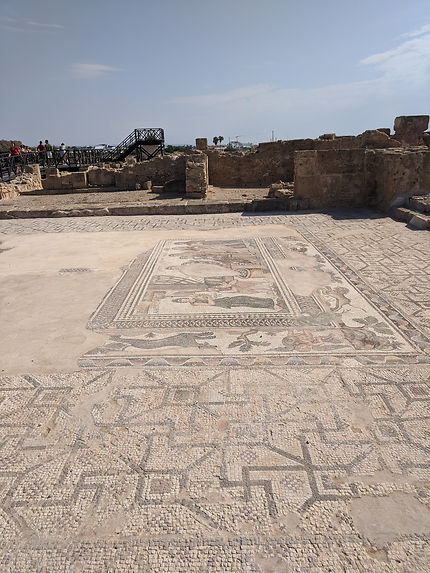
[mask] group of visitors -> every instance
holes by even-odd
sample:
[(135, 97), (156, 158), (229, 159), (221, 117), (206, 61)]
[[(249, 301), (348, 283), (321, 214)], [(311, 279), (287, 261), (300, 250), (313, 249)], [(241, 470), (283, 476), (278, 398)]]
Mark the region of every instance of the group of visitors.
[(67, 150), (66, 146), (63, 141), (59, 147), (60, 148), (56, 148), (46, 139), (44, 143), (41, 139), (35, 150), (23, 144), (20, 145), (16, 142), (12, 142), (9, 152), (9, 156), (14, 160), (17, 172), (21, 169), (22, 163), (22, 155), (27, 153), (36, 152), (38, 153), (38, 161), (43, 165), (51, 163), (54, 157), (53, 153), (54, 149), (58, 149), (59, 153), (60, 163), (64, 163)]

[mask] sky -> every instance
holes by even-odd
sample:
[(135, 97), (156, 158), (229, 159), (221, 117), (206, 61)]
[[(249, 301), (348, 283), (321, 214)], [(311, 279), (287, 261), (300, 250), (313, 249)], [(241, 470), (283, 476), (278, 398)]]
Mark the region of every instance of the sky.
[(230, 139), (256, 143), (276, 139), (316, 137), (323, 133), (354, 134), (380, 127), (393, 127), (394, 118), (399, 115), (430, 114), (430, 0), (66, 0), (0, 0), (0, 139), (20, 139), (29, 146), (47, 138), (54, 144), (80, 145), (117, 144), (136, 127), (163, 127), (167, 144), (190, 144), (198, 137), (223, 136), (226, 143)]

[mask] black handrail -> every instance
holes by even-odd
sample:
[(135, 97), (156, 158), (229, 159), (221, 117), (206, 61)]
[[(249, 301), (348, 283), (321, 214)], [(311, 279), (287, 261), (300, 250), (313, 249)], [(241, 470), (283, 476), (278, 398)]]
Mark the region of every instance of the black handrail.
[(22, 153), (17, 156), (11, 156), (7, 153), (0, 153), (0, 179), (6, 181), (15, 177), (28, 164), (38, 163), (42, 167), (69, 167), (78, 168), (103, 162), (116, 161), (123, 159), (135, 150), (138, 161), (154, 158), (158, 153), (164, 154), (164, 130), (160, 128), (136, 128), (112, 151), (90, 147), (72, 148), (67, 149), (65, 153), (60, 149), (55, 148), (50, 152), (33, 151)]
[(24, 170), (25, 165), (38, 163), (42, 168), (47, 167), (66, 167), (77, 168), (106, 161), (109, 161), (106, 150), (99, 150), (92, 148), (82, 148), (76, 149), (67, 149), (65, 153), (59, 149), (53, 149), (51, 153), (33, 151), (22, 153), (17, 156), (11, 156), (7, 153), (0, 153), (0, 179), (6, 181), (15, 177), (19, 172)]
[(142, 159), (151, 157), (159, 152), (163, 153), (164, 147), (164, 130), (161, 128), (136, 128), (119, 144), (117, 145), (115, 149), (110, 152), (109, 157), (112, 161), (118, 160), (125, 157), (129, 153), (138, 147), (151, 146), (157, 146), (158, 149), (153, 153), (142, 153)]

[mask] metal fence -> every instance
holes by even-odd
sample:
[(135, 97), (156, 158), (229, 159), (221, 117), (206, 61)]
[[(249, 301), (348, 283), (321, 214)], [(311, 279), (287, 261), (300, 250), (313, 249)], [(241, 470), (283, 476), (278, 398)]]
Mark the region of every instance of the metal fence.
[(66, 150), (56, 149), (49, 151), (31, 151), (15, 156), (11, 156), (7, 153), (0, 153), (0, 180), (8, 181), (24, 170), (24, 165), (37, 163), (41, 165), (42, 173), (45, 167), (70, 168), (77, 168), (104, 162), (124, 160), (129, 153), (134, 153), (138, 161), (148, 160), (159, 154), (163, 155), (164, 147), (164, 130), (160, 128), (140, 128), (132, 131), (114, 150), (97, 149), (90, 147), (71, 148)]
[(39, 163), (42, 169), (48, 167), (67, 167), (78, 168), (84, 166), (95, 164), (108, 160), (108, 152), (102, 149), (86, 148), (72, 148), (64, 151), (58, 149), (54, 149), (50, 152), (32, 152), (22, 153), (17, 156), (11, 156), (7, 153), (0, 153), (0, 178), (4, 181), (8, 181), (24, 170), (25, 165), (30, 164)]

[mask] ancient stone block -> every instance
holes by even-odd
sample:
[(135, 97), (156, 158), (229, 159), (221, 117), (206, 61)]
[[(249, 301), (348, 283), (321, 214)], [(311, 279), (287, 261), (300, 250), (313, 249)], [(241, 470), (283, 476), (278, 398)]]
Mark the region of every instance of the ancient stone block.
[(55, 175), (51, 176), (52, 175), (47, 175), (45, 179), (42, 179), (42, 188), (48, 190), (56, 190), (61, 189), (62, 185), (62, 182), (60, 177)]
[(40, 179), (41, 179), (40, 165), (38, 164), (28, 164), (24, 166), (24, 171), (33, 175)]
[(100, 187), (107, 186), (115, 186), (115, 171), (111, 169), (101, 168), (89, 169), (87, 176), (89, 185), (100, 186)]
[(208, 147), (207, 138), (196, 138), (196, 149), (202, 151), (208, 150), (207, 149)]
[(163, 187), (163, 192), (180, 193), (185, 193), (186, 185), (185, 179), (172, 179), (174, 180), (167, 181)]
[(204, 154), (194, 154), (189, 156), (186, 165), (186, 195), (190, 197), (197, 197), (195, 198), (205, 197), (208, 186), (208, 157)]
[(80, 172), (74, 172), (70, 173), (70, 183), (72, 188), (77, 188), (81, 189), (87, 187), (87, 172), (82, 172), (78, 171)]
[(59, 188), (66, 189), (71, 189), (72, 187), (72, 181), (71, 176), (72, 174), (68, 172), (65, 172), (60, 174), (59, 180), (60, 186)]
[(410, 225), (416, 228), (421, 229), (430, 229), (430, 217), (426, 215), (419, 213), (418, 213), (414, 215), (413, 216), (409, 222)]
[(137, 182), (137, 178), (134, 172), (131, 172), (127, 170), (123, 170), (115, 173), (115, 187), (121, 189), (134, 189)]
[(293, 196), (294, 184), (295, 183), (289, 182), (286, 183), (281, 181), (280, 182), (274, 183), (270, 185), (268, 195), (269, 198), (290, 198)]
[(55, 176), (59, 177), (60, 173), (58, 168), (52, 167), (47, 167), (45, 170), (46, 176)]
[(399, 142), (390, 138), (389, 134), (378, 130), (365, 130), (359, 137), (361, 147), (380, 148), (397, 147), (401, 146)]
[(423, 144), (423, 138), (424, 132), (428, 129), (429, 121), (429, 115), (418, 115), (416, 116), (400, 116), (395, 118), (394, 126), (395, 136), (403, 145), (407, 145), (414, 146)]

